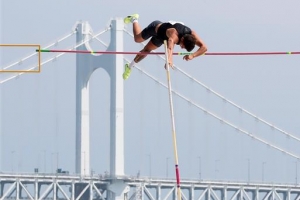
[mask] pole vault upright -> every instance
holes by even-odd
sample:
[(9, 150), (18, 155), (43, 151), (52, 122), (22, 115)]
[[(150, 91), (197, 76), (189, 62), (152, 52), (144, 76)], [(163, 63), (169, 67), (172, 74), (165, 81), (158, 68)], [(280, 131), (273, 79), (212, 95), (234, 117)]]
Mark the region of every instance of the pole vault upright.
[[(110, 78), (110, 171), (110, 175), (112, 178), (112, 182), (108, 189), (110, 191), (109, 195), (109, 199), (117, 200), (118, 199), (124, 199), (123, 195), (129, 187), (122, 181), (114, 178), (124, 175), (124, 118), (123, 83), (122, 75), (123, 69), (123, 55), (119, 54), (100, 55), (84, 54), (76, 54), (76, 172), (82, 175), (90, 175), (90, 147), (89, 124), (89, 79), (94, 71), (99, 68), (103, 68), (108, 74)], [(115, 19), (111, 21), (111, 39), (107, 51), (123, 51), (123, 32), (124, 24), (122, 19)], [(81, 22), (77, 24), (77, 44), (84, 42), (84, 44), (79, 46), (76, 50), (92, 50), (89, 45), (88, 41), (91, 37), (91, 28), (88, 22)], [(100, 161), (101, 157), (95, 158)], [(100, 152), (99, 151), (100, 155), (106, 152)], [(98, 133), (101, 134), (108, 134), (106, 133)]]

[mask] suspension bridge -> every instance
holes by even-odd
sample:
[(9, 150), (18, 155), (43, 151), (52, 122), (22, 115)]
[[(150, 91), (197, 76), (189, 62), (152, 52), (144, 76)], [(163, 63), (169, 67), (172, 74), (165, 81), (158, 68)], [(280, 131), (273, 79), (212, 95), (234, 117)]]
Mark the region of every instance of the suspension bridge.
[[(148, 68), (137, 66), (135, 70), (140, 72), (142, 77), (139, 81), (139, 85), (131, 85), (125, 93), (137, 91), (142, 91), (138, 99), (129, 99), (135, 103), (152, 97), (152, 101), (160, 102), (155, 110), (156, 116), (148, 111), (149, 103), (141, 106), (139, 121), (129, 119), (125, 124), (125, 132), (127, 124), (141, 124), (130, 130), (139, 129), (137, 134), (130, 133), (123, 136), (123, 111), (128, 112), (137, 112), (136, 108), (126, 111), (126, 106), (123, 107), (123, 81), (120, 76), (123, 71), (123, 67), (115, 68), (130, 60), (122, 54), (135, 54), (136, 52), (123, 52), (123, 33), (132, 37), (131, 31), (125, 29), (122, 20), (116, 19), (104, 30), (94, 35), (88, 22), (79, 22), (71, 32), (53, 43), (1, 69), (10, 73), (1, 73), (0, 85), (3, 90), (8, 86), (12, 82), (17, 85), (24, 79), (48, 73), (52, 73), (55, 80), (62, 72), (57, 66), (61, 68), (60, 61), (70, 53), (76, 53), (76, 70), (71, 68), (76, 75), (76, 132), (75, 174), (60, 170), (59, 157), (65, 150), (61, 147), (56, 147), (55, 152), (51, 152), (51, 162), (56, 158), (56, 166), (51, 163), (51, 174), (46, 169), (46, 155), (44, 162), (44, 171), (37, 167), (34, 173), (21, 173), (20, 157), (18, 161), (18, 173), (14, 172), (16, 150), (3, 150), (5, 155), (2, 163), (10, 157), (12, 171), (0, 173), (0, 199), (133, 199), (178, 199), (175, 175), (169, 168), (169, 160), (172, 156), (171, 146), (170, 121), (165, 119), (170, 113), (162, 111), (169, 104), (162, 99), (167, 99), (167, 92), (168, 86), (164, 76), (152, 74)], [(186, 171), (198, 171), (190, 176), (198, 178), (182, 179), (180, 183), (181, 193), (181, 199), (300, 199), (300, 193), (297, 176), (299, 154), (296, 149), (281, 145), (281, 140), (287, 140), (287, 144), (293, 147), (300, 141), (296, 134), (292, 134), (246, 109), (212, 89), (178, 66), (172, 73), (174, 87), (171, 92), (174, 96), (175, 120), (180, 134), (178, 147), (180, 167), (184, 166), (181, 172), (184, 178)], [(100, 96), (108, 102), (104, 111), (110, 120), (104, 119), (101, 132), (108, 132), (109, 136), (98, 138), (105, 142), (95, 148), (91, 149), (89, 131), (89, 115), (93, 112), (89, 108), (89, 79), (93, 78), (92, 73), (99, 68), (104, 69), (111, 78), (103, 77), (107, 82), (103, 87), (110, 88), (110, 92)], [(294, 183), (266, 183), (265, 178), (267, 162), (260, 162), (257, 171), (261, 172), (262, 180), (251, 179), (250, 175), (253, 170), (253, 160), (245, 156), (251, 157), (251, 148), (264, 148), (287, 161), (296, 165), (290, 169), (296, 169), (296, 178)], [(254, 144), (244, 150), (243, 160), (238, 164), (240, 157), (228, 147), (228, 154), (232, 154), (236, 159), (209, 158), (212, 154), (209, 149), (215, 147), (207, 145), (200, 140), (204, 133), (213, 135), (211, 139), (220, 147), (219, 153), (223, 155), (221, 143), (225, 140), (224, 136), (214, 136), (215, 127), (221, 125), (222, 132), (229, 134), (233, 132), (235, 138), (250, 139)], [(241, 178), (236, 181), (222, 181), (218, 180), (221, 162), (234, 163), (227, 168), (242, 169), (247, 172), (247, 178)], [(222, 55), (243, 56), (271, 55), (292, 56), (300, 52), (245, 52), (243, 53), (207, 53), (206, 55), (218, 56)], [(109, 172), (104, 174), (92, 172), (91, 160), (97, 156), (102, 164), (108, 161), (100, 157), (109, 152)], [(59, 118), (57, 101), (54, 106), (54, 121), (55, 143), (60, 143), (59, 126), (67, 120)], [(247, 120), (237, 123), (233, 123), (228, 113), (225, 117), (221, 116), (216, 109), (224, 110), (224, 103), (236, 115)], [(76, 34), (76, 44), (67, 49), (55, 50), (58, 45)], [(124, 148), (136, 157), (137, 162), (131, 162), (129, 173), (125, 173), (127, 157), (124, 153)], [(213, 96), (221, 102), (215, 109), (211, 105), (211, 98), (205, 102), (198, 101), (205, 95)], [(163, 66), (165, 59), (162, 52), (153, 52), (156, 56), (155, 60), (151, 58), (154, 63)], [(206, 167), (213, 169), (209, 179), (204, 178), (204, 164), (208, 159), (212, 163)], [(162, 179), (152, 175), (152, 169), (156, 166), (167, 175)], [(168, 149), (166, 154), (160, 155), (150, 152), (146, 149), (153, 149), (149, 143), (155, 148)], [(98, 41), (107, 51), (94, 51), (92, 47), (93, 41)], [(109, 45), (99, 38), (107, 32), (111, 32)], [(35, 64), (31, 64), (21, 70), (19, 68), (31, 58)], [(38, 119), (44, 111), (37, 111), (35, 121), (44, 123)], [(50, 71), (48, 65), (56, 65), (55, 73)], [(28, 74), (28, 72), (35, 71), (41, 67), (40, 74)], [(107, 142), (110, 146), (103, 150), (100, 146)], [(179, 102), (184, 102), (185, 106), (180, 112)], [(176, 76), (183, 76), (182, 82), (178, 83)], [(93, 155), (93, 150), (99, 151), (100, 147), (101, 153)], [(205, 121), (206, 125), (199, 126), (199, 121)], [(32, 89), (43, 86), (35, 83)], [(156, 118), (156, 122), (149, 120), (149, 116)], [(41, 152), (36, 153), (41, 161), (42, 156)], [(44, 56), (40, 53), (57, 53)], [(143, 175), (146, 168), (149, 172), (147, 176)], [(185, 90), (188, 86), (191, 90), (190, 94)], [(191, 161), (188, 157), (192, 157), (197, 163)], [(123, 147), (127, 140), (128, 148)], [(154, 93), (160, 100), (153, 98)], [(258, 123), (264, 127), (258, 129)], [(268, 132), (263, 135), (256, 132)], [(186, 134), (190, 137), (186, 143)], [(109, 58), (102, 56), (109, 53)], [(44, 58), (37, 64), (37, 59)], [(185, 53), (175, 53), (180, 56)], [(106, 109), (110, 105), (109, 113)], [(147, 96), (150, 90), (152, 95)], [(6, 142), (4, 137), (1, 142)], [(130, 77), (130, 81), (136, 78)], [(145, 156), (148, 162), (144, 162)], [(40, 160), (37, 165), (41, 166)], [(130, 171), (134, 169), (137, 173)], [(197, 118), (196, 123), (193, 118)], [(235, 172), (239, 175), (243, 173)]]

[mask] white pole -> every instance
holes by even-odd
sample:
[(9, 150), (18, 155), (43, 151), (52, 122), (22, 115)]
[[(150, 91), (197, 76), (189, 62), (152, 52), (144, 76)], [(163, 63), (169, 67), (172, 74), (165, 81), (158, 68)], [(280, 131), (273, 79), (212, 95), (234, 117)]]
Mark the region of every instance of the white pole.
[(175, 158), (175, 170), (176, 174), (177, 192), (177, 199), (180, 200), (181, 200), (181, 196), (180, 181), (179, 172), (178, 161), (177, 146), (176, 139), (175, 124), (173, 107), (172, 94), (171, 84), (169, 67), (168, 56), (168, 51), (167, 42), (168, 41), (164, 40), (165, 51), (166, 61), (166, 68), (167, 74), (168, 88), (169, 96), (170, 110), (171, 116), (172, 130), (173, 142)]

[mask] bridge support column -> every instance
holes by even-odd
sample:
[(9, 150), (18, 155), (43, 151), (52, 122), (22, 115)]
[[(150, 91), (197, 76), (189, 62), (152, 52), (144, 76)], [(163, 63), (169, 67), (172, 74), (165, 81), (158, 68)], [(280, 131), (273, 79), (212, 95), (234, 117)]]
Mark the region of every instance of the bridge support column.
[[(111, 190), (109, 190), (109, 200), (115, 200), (124, 199), (124, 192), (126, 192), (127, 185), (122, 181), (117, 179), (124, 176), (124, 110), (123, 83), (124, 81), (122, 77), (124, 62), (123, 55), (117, 54), (91, 55), (93, 54), (77, 54), (76, 57), (76, 172), (82, 176), (90, 176), (90, 150), (89, 121), (89, 79), (93, 72), (99, 68), (103, 68), (108, 74), (110, 78), (110, 160), (110, 177), (112, 181)], [(111, 31), (111, 39), (107, 51), (123, 51), (123, 34), (124, 24), (123, 19), (115, 19), (111, 21), (110, 33)], [(77, 26), (77, 44), (83, 43), (76, 50), (92, 50), (89, 44), (89, 40), (92, 32), (90, 25), (86, 22), (80, 22)], [(101, 134), (108, 134), (106, 133), (98, 133)]]
[(117, 200), (124, 200), (126, 196), (130, 189), (130, 187), (122, 180), (112, 180), (111, 184), (108, 186), (108, 190), (110, 191), (108, 198), (108, 199)]

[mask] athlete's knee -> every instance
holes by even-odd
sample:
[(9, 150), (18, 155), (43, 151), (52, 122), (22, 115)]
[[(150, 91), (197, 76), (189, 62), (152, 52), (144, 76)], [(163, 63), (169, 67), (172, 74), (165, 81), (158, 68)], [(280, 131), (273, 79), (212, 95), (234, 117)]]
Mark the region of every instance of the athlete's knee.
[(142, 37), (141, 33), (134, 35), (134, 40), (136, 43), (140, 43), (144, 41), (143, 37)]
[(135, 36), (134, 35), (134, 40), (136, 43), (140, 43), (144, 41), (144, 39), (139, 35)]

